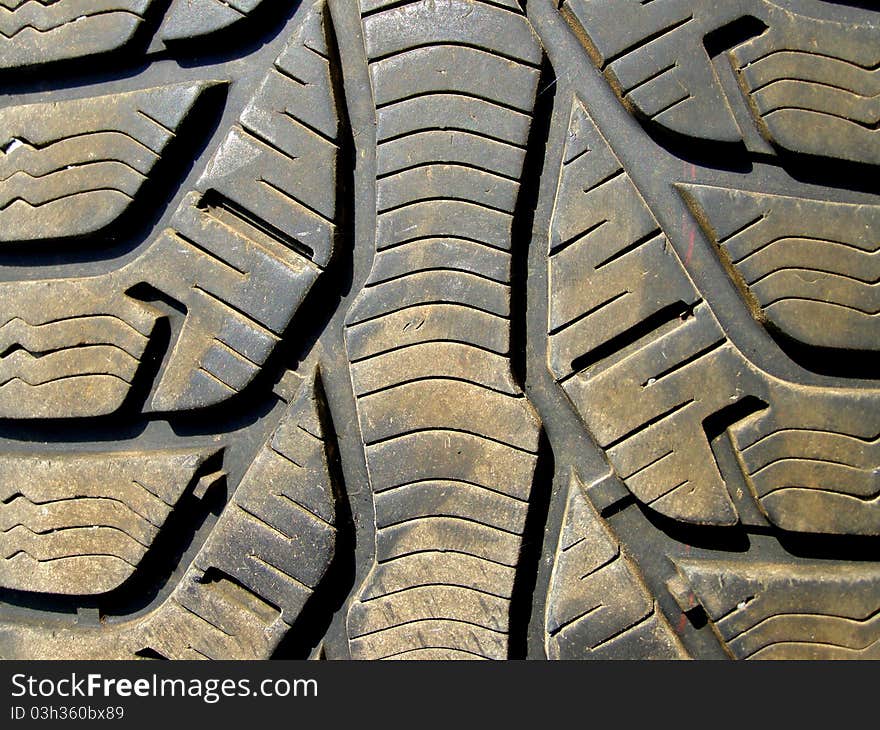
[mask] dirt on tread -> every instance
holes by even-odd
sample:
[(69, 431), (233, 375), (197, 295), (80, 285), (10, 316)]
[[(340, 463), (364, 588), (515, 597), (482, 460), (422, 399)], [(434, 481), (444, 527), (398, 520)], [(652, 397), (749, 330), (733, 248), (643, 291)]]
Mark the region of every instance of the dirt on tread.
[(880, 13), (858, 4), (812, 0), (528, 0), (229, 0), (0, 1), (0, 388), (0, 658), (463, 659), (880, 658), (880, 188)]

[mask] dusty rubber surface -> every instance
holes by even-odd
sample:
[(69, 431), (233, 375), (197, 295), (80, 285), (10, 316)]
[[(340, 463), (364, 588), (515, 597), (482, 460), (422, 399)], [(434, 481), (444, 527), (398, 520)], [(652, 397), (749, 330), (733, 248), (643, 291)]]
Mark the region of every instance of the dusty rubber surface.
[(0, 541), (0, 656), (11, 658), (878, 658), (880, 651), (880, 242), (880, 14), (865, 3), (812, 0), (549, 0), (281, 1), (269, 0), (0, 0)]

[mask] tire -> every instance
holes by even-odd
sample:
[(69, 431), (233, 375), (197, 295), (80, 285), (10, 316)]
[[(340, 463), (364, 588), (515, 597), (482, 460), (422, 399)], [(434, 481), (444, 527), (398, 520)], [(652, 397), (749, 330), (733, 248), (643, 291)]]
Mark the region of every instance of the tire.
[(0, 656), (7, 658), (423, 659), (880, 658), (880, 190), (880, 15), (865, 3), (815, 0), (530, 0), (321, 0), (308, 4), (245, 0), (93, 0), (77, 4), (0, 1), (0, 329)]

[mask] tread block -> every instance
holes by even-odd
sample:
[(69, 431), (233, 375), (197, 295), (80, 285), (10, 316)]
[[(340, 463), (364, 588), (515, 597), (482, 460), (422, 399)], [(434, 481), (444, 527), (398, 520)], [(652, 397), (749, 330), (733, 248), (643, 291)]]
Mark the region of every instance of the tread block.
[(82, 236), (99, 232), (127, 210), (176, 131), (192, 109), (199, 96), (211, 83), (197, 82), (60, 102), (11, 107), (0, 110), (0, 126), (3, 130), (0, 159), (0, 242), (41, 240)]
[(21, 591), (78, 595), (103, 594), (119, 586), (132, 575), (175, 506), (203, 464), (215, 451), (168, 450), (142, 453), (114, 452), (75, 454), (70, 453), (4, 454), (0, 462), (0, 586)]
[[(376, 256), (369, 279), (347, 315), (346, 339), (376, 514), (376, 561), (349, 612), (347, 622), (352, 656), (359, 658), (505, 658), (508, 650), (509, 601), (521, 549), (526, 507), (537, 457), (539, 421), (511, 376), (509, 356), (511, 231), (542, 54), (533, 32), (518, 7), (506, 9), (472, 0), (440, 4), (418, 2), (394, 8), (362, 4), (364, 32), (379, 125)], [(447, 110), (452, 110), (456, 124), (447, 132)]]
[(12, 68), (87, 56), (113, 50), (123, 45), (131, 39), (141, 24), (152, 0), (56, 0), (50, 3), (39, 0), (3, 0), (0, 4), (0, 68)]
[(771, 521), (785, 529), (802, 532), (875, 535), (880, 533), (880, 475), (877, 470), (880, 429), (877, 391), (802, 391), (792, 388), (778, 391), (772, 401), (773, 407), (759, 412), (733, 425), (730, 431), (747, 483)]
[[(62, 644), (70, 658), (132, 658), (157, 655), (168, 658), (267, 659), (323, 578), (335, 554), (335, 498), (328, 465), (328, 454), (316, 392), (316, 372), (300, 380), (279, 424), (252, 462), (210, 533), (174, 590), (154, 609), (140, 617), (106, 623), (98, 628), (17, 628), (12, 632), (0, 627), (0, 649), (4, 656), (56, 656)], [(88, 488), (95, 489), (95, 481), (89, 480)], [(113, 465), (102, 461), (105, 469)]]
[[(157, 242), (126, 273), (144, 280), (183, 303), (187, 312), (180, 334), (167, 359), (148, 407), (157, 411), (201, 407), (222, 401), (240, 391), (257, 373), (320, 273), (320, 269), (294, 250), (272, 239), (227, 208), (200, 207), (198, 195), (192, 194), (174, 220), (178, 228), (165, 231)], [(283, 301), (267, 298), (266, 291), (284, 292)], [(175, 269), (163, 268), (161, 262), (170, 260), (181, 262)]]
[(688, 658), (685, 650), (663, 614), (658, 610), (633, 561), (622, 551), (620, 543), (585, 495), (579, 479), (571, 475), (562, 529), (555, 556), (545, 611), (545, 646), (549, 659), (667, 659)]
[(705, 610), (719, 639), (735, 659), (877, 659), (880, 654), (880, 567), (870, 563), (807, 563), (803, 564), (747, 562), (740, 560), (677, 560), (677, 569), (690, 586), (693, 596)]
[[(224, 138), (193, 191), (187, 192), (166, 229), (160, 231), (136, 259), (107, 274), (84, 278), (0, 284), (0, 299), (7, 304), (6, 337), (30, 324), (27, 338), (39, 345), (50, 333), (57, 340), (64, 326), (37, 327), (69, 317), (70, 342), (60, 352), (0, 352), (0, 414), (25, 418), (98, 415), (114, 412), (125, 401), (151, 332), (147, 320), (183, 316), (144, 409), (151, 413), (208, 407), (236, 395), (255, 377), (331, 257), (335, 246), (336, 170), (339, 124), (321, 11), (313, 8), (274, 64), (241, 117)], [(86, 121), (93, 125), (85, 139), (112, 145), (126, 144), (135, 151), (123, 158), (146, 171), (204, 85), (192, 84), (114, 96), (98, 102), (61, 102), (63, 114), (37, 119), (40, 109), (1, 111), (9, 116), (11, 134), (17, 134), (16, 115), (32, 124), (36, 146), (80, 134)], [(59, 220), (39, 209), (12, 204), (0, 211), (0, 223), (9, 218), (6, 236), (28, 235), (27, 226), (42, 225), (45, 236), (92, 230), (119, 213), (115, 193), (105, 200), (74, 188), (77, 178), (50, 183), (43, 195), (61, 196), (59, 185), (67, 185)], [(97, 341), (83, 333), (88, 316), (117, 316), (122, 322)], [(25, 164), (32, 149), (22, 145), (7, 150), (0, 164)], [(96, 151), (68, 145), (61, 152), (88, 156)], [(133, 316), (138, 316), (137, 338), (123, 330)], [(155, 304), (158, 297), (178, 312), (169, 313)], [(293, 67), (306, 81), (279, 73)], [(105, 351), (87, 351), (82, 345), (105, 346)], [(89, 215), (93, 204), (100, 204), (101, 216)], [(79, 226), (71, 230), (70, 207)], [(115, 339), (133, 340), (127, 350)], [(120, 130), (98, 134), (104, 125)], [(109, 118), (98, 116), (105, 107)]]
[(719, 350), (724, 335), (666, 241), (652, 213), (578, 99), (574, 100), (568, 125), (558, 192), (550, 232), (549, 366), (630, 490), (642, 501), (672, 518), (711, 524), (733, 524), (738, 518), (701, 427), (705, 417), (737, 397), (734, 383), (713, 375), (727, 392), (722, 395), (686, 378), (694, 370), (729, 372), (732, 352)]
[[(147, 282), (185, 304), (190, 312), (162, 371), (148, 408), (159, 411), (211, 406), (236, 394), (252, 380), (331, 257), (335, 244), (337, 138), (339, 131), (334, 90), (321, 8), (312, 9), (297, 32), (292, 36), (240, 118), (240, 124), (232, 128), (197, 184), (202, 197), (194, 193), (183, 203), (169, 229), (135, 266)], [(193, 272), (181, 281), (180, 272), (163, 272), (156, 260), (168, 260), (168, 248), (188, 248), (181, 260), (193, 260)], [(269, 298), (266, 292), (278, 292), (278, 297)]]
[(740, 85), (747, 97), (763, 136), (779, 147), (789, 151), (877, 165), (880, 161), (880, 137), (877, 132), (880, 121), (880, 19), (865, 12), (866, 22), (855, 24), (795, 16), (770, 4), (767, 16), (770, 30), (734, 48), (730, 54)]
[[(878, 102), (880, 22), (874, 13), (862, 12), (857, 20), (810, 16), (809, 10), (795, 11), (767, 0), (737, 0), (721, 4), (676, 0), (651, 4), (630, 0), (565, 0), (560, 9), (627, 108), (644, 120), (676, 134), (716, 142), (744, 142), (756, 152), (772, 152), (775, 147), (789, 152), (874, 164), (880, 163), (880, 137), (876, 134), (880, 111)], [(743, 94), (724, 91), (723, 75), (731, 76)], [(743, 128), (736, 118), (750, 119), (750, 126)]]
[(711, 239), (730, 263), (747, 301), (756, 305), (763, 320), (792, 338), (810, 346), (859, 351), (876, 351), (880, 345), (880, 260), (877, 256), (880, 242), (869, 233), (880, 229), (880, 206), (848, 204), (755, 193), (704, 186), (682, 185), (678, 187)]
[(270, 5), (259, 0), (172, 0), (168, 5), (152, 0), (3, 0), (0, 4), (0, 68), (9, 69), (65, 60), (91, 57), (122, 49), (133, 44), (148, 17), (165, 11), (150, 50), (201, 39), (219, 31), (226, 31), (248, 22), (252, 14), (260, 8)]
[(0, 301), (4, 314), (0, 319), (0, 413), (5, 418), (40, 418), (100, 415), (115, 411), (122, 405), (141, 364), (141, 360), (161, 313), (151, 306), (122, 295), (110, 276), (87, 279), (3, 282), (0, 286)]

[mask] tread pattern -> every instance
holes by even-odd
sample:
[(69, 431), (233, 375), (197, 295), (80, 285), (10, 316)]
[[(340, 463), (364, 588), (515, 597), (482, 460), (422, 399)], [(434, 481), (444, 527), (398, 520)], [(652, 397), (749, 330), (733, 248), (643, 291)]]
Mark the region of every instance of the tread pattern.
[(170, 596), (142, 617), (92, 628), (11, 628), (0, 625), (0, 655), (58, 656), (59, 646), (67, 646), (68, 658), (215, 658), (244, 659), (267, 658), (302, 610), (329, 567), (335, 551), (335, 498), (329, 475), (328, 450), (315, 389), (315, 374), (299, 383), (284, 416), (245, 474), (210, 534)]
[(101, 594), (118, 587), (131, 576), (184, 492), (197, 486), (195, 482), (217, 478), (199, 469), (213, 453), (209, 451), (162, 451), (153, 453), (33, 454), (11, 454), (0, 457), (0, 558), (0, 585), (17, 590), (61, 594)]
[[(692, 437), (714, 404), (704, 402), (700, 395), (663, 382), (695, 361), (718, 360), (723, 334), (669, 247), (653, 215), (578, 100), (574, 101), (568, 127), (556, 205), (551, 222), (549, 360), (552, 370), (631, 491), (646, 504), (673, 518), (706, 523), (731, 524), (737, 519), (733, 504), (714, 465), (708, 442)], [(622, 397), (638, 377), (639, 398)]]
[[(551, 369), (629, 490), (641, 501), (667, 517), (699, 524), (731, 525), (744, 518), (724, 484), (734, 475), (721, 473), (709, 440), (717, 437), (706, 424), (720, 416), (736, 447), (746, 480), (760, 512), (774, 524), (787, 530), (875, 535), (880, 530), (874, 498), (880, 493), (874, 470), (868, 467), (879, 430), (876, 390), (808, 387), (772, 378), (752, 364), (728, 340), (707, 304), (703, 301), (642, 198), (578, 100), (574, 101), (566, 136), (565, 149), (550, 234), (550, 308), (548, 357)], [(846, 440), (865, 445), (860, 449), (839, 449)], [(734, 403), (742, 410), (736, 417), (728, 416)]]
[[(771, 30), (733, 49), (731, 55), (740, 85), (747, 97), (763, 135), (774, 144), (787, 150), (871, 164), (880, 164), (880, 53), (876, 41), (880, 19), (858, 25), (798, 18), (794, 24), (791, 17), (771, 6), (770, 11)], [(817, 41), (823, 51), (815, 54)]]
[(142, 22), (151, 0), (3, 0), (0, 4), (0, 69), (32, 65), (68, 58), (75, 58), (112, 50), (130, 40)]
[(859, 351), (877, 350), (880, 342), (880, 272), (875, 255), (880, 247), (880, 241), (865, 238), (864, 231), (876, 230), (880, 222), (880, 207), (801, 199), (702, 186), (681, 185), (680, 189), (693, 206), (697, 220), (703, 222), (707, 233), (732, 266), (748, 300), (758, 306), (760, 318), (792, 338), (810, 346)]
[(52, 62), (98, 56), (133, 45), (144, 29), (152, 27), (153, 17), (167, 7), (154, 37), (154, 47), (159, 48), (202, 39), (218, 32), (237, 28), (250, 20), (254, 11), (271, 4), (258, 0), (172, 0), (169, 5), (151, 0), (1, 0), (0, 5), (0, 69), (35, 66)]
[(542, 55), (532, 29), (519, 10), (466, 0), (447, 3), (417, 2), (387, 9), (376, 3), (362, 5), (364, 34), (377, 112), (378, 222), (375, 257), (370, 277), (347, 317), (346, 339), (376, 514), (376, 561), (347, 616), (351, 650), (354, 658), (506, 658), (510, 602), (538, 449), (539, 422), (511, 375), (509, 359), (511, 230)]
[(731, 656), (741, 659), (877, 659), (880, 655), (880, 570), (876, 564), (840, 564), (831, 566), (820, 563), (797, 565), (724, 560), (710, 561), (680, 560), (677, 564), (678, 571), (690, 588), (677, 596), (683, 605), (693, 606), (698, 602), (705, 610), (717, 635)]
[(3, 314), (0, 332), (0, 416), (8, 418), (45, 418), (62, 416), (75, 417), (105, 414), (116, 410), (125, 402), (161, 311), (121, 294), (110, 277), (88, 279), (0, 282), (0, 298)]
[(584, 493), (579, 479), (572, 474), (562, 529), (556, 551), (545, 615), (545, 640), (548, 659), (670, 659), (687, 658), (687, 653), (666, 619), (657, 608), (634, 563), (622, 550), (619, 542)]
[(197, 82), (70, 101), (5, 108), (0, 111), (0, 122), (4, 137), (0, 159), (0, 242), (41, 240), (82, 236), (100, 231), (127, 210), (169, 142), (207, 84)]
[(0, 0), (0, 348), (0, 658), (290, 659), (880, 658), (880, 362), (877, 168), (880, 163), (880, 14), (860, 0), (533, 0), (309, 0)]
[[(0, 300), (7, 303), (8, 322), (23, 320), (28, 329), (30, 354), (46, 352), (48, 336), (57, 336), (61, 329), (41, 326), (73, 318), (84, 325), (88, 317), (117, 317), (148, 339), (155, 320), (184, 315), (144, 409), (151, 412), (200, 408), (222, 402), (241, 391), (257, 374), (330, 259), (335, 246), (337, 119), (325, 34), (320, 13), (314, 10), (286, 47), (211, 160), (196, 189), (186, 195), (170, 221), (138, 258), (111, 273), (82, 279), (0, 283)], [(135, 350), (123, 352), (115, 337), (99, 344), (117, 347), (116, 357), (103, 360), (87, 357), (77, 325), (69, 325), (65, 349), (44, 362), (19, 355), (14, 360), (17, 378), (0, 387), (0, 415), (24, 418), (96, 415), (114, 412), (125, 402), (146, 343), (139, 339)], [(283, 298), (270, 299), (265, 292), (284, 292)]]
[[(149, 410), (174, 410), (211, 405), (233, 396), (252, 380), (333, 254), (335, 242), (337, 137), (339, 129), (326, 35), (320, 10), (313, 9), (298, 32), (292, 37), (243, 112), (239, 124), (230, 131), (197, 184), (200, 191), (181, 204), (172, 226), (134, 268), (148, 275), (144, 281), (185, 304), (188, 314), (151, 398)], [(172, 274), (169, 281), (152, 280), (161, 268), (154, 260), (193, 260), (203, 259), (183, 281)], [(283, 300), (268, 300), (265, 291), (285, 292)], [(183, 255), (173, 255), (166, 249), (181, 250)]]
[(880, 113), (877, 98), (880, 57), (875, 40), (880, 20), (869, 16), (857, 23), (809, 16), (765, 0), (738, 0), (721, 4), (678, 0), (644, 3), (633, 0), (565, 0), (561, 10), (626, 106), (650, 123), (677, 134), (718, 142), (744, 142), (756, 152), (773, 152), (774, 147), (797, 153), (875, 164), (880, 160), (880, 137), (876, 134)]
[(880, 528), (879, 483), (876, 469), (880, 429), (876, 413), (877, 391), (855, 393), (846, 392), (798, 399), (796, 391), (775, 401), (774, 408), (758, 413), (732, 426), (730, 434), (750, 489), (771, 521), (784, 529), (801, 532), (876, 535)]

